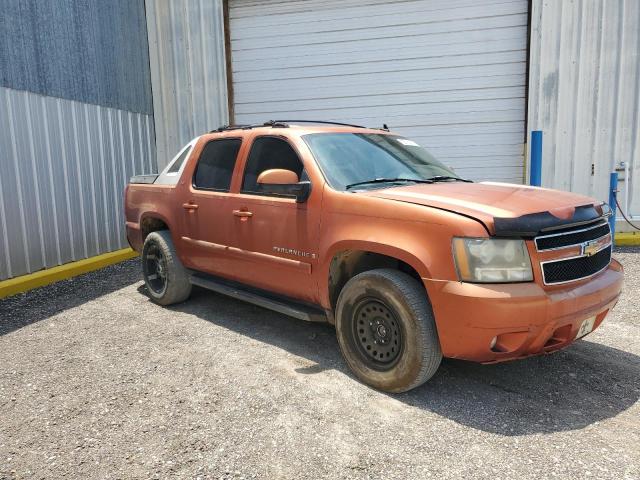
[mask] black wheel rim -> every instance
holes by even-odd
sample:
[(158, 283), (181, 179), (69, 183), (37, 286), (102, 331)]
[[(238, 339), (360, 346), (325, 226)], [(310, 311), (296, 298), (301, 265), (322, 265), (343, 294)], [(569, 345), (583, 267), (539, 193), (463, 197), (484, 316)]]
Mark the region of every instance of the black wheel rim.
[(354, 342), (361, 356), (368, 366), (378, 370), (387, 370), (393, 367), (398, 360), (402, 349), (402, 328), (393, 310), (380, 300), (373, 298), (367, 298), (360, 301), (353, 310), (352, 333)]
[(148, 287), (157, 295), (162, 295), (166, 289), (167, 279), (167, 269), (166, 260), (161, 250), (157, 244), (152, 243), (146, 251), (144, 258), (144, 272)]

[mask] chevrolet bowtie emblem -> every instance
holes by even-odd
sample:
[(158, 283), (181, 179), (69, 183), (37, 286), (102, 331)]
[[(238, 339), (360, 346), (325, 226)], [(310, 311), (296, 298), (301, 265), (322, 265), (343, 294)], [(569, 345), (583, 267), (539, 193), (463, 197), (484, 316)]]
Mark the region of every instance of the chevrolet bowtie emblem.
[(583, 255), (588, 257), (593, 255), (597, 253), (599, 250), (600, 245), (598, 241), (589, 241), (591, 242), (586, 242), (582, 244), (582, 251)]

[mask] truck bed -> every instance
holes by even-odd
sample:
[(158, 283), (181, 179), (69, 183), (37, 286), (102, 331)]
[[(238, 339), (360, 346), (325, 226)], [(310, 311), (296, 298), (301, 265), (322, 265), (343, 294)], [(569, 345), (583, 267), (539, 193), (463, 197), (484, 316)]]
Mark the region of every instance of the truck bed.
[(148, 174), (144, 175), (138, 175), (131, 177), (129, 183), (132, 184), (153, 184), (158, 177), (158, 174)]

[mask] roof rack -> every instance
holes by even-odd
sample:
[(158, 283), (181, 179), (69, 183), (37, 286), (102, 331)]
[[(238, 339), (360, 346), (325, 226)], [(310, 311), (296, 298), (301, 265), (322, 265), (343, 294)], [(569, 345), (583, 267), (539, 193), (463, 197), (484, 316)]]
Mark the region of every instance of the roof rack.
[(345, 126), (359, 128), (367, 128), (367, 127), (360, 125), (351, 124), (338, 122), (318, 120), (275, 120), (271, 122), (278, 123), (308, 123), (323, 124), (332, 125)]
[[(318, 120), (270, 120), (260, 124), (227, 125), (225, 125), (209, 132), (212, 133), (234, 130), (245, 130), (262, 127), (283, 128), (288, 128), (290, 123), (308, 123), (332, 125), (343, 126), (358, 128), (369, 128), (364, 126), (346, 123)], [(387, 124), (384, 124), (382, 130), (388, 130)]]
[(286, 128), (290, 126), (283, 122), (270, 120), (266, 122), (257, 124), (226, 125), (224, 125), (216, 129), (209, 132), (209, 133), (213, 133), (226, 131), (233, 130), (247, 130), (255, 128), (264, 127), (269, 127), (267, 126), (276, 127)]

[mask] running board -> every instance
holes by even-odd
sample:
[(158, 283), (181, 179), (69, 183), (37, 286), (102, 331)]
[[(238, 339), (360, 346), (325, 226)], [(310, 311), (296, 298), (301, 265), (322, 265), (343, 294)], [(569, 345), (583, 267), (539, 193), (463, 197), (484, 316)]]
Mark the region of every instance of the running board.
[(194, 285), (231, 297), (302, 320), (313, 322), (328, 322), (327, 317), (323, 310), (317, 307), (275, 296), (269, 293), (243, 286), (239, 284), (225, 281), (209, 275), (198, 273), (192, 273), (190, 277), (190, 282)]

